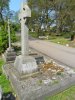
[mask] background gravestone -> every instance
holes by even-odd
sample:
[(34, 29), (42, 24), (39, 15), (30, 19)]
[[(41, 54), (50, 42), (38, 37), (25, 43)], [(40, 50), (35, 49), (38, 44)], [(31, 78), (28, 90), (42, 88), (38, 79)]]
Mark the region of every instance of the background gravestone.
[(16, 53), (14, 52), (14, 48), (13, 50), (11, 46), (11, 42), (10, 29), (10, 22), (8, 18), (8, 30), (9, 42), (9, 46), (3, 55), (3, 57), (6, 63), (7, 62), (12, 62), (10, 61), (14, 62), (16, 57)]

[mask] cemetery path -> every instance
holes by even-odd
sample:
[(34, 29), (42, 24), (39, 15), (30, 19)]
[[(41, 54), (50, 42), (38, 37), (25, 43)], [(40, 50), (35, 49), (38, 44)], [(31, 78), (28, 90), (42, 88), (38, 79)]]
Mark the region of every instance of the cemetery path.
[(71, 67), (75, 68), (75, 48), (72, 48), (68, 47), (53, 43), (48, 41), (40, 40), (30, 40), (29, 43), (30, 47), (31, 47), (40, 52), (52, 58), (52, 59), (56, 59), (55, 60), (68, 66)]

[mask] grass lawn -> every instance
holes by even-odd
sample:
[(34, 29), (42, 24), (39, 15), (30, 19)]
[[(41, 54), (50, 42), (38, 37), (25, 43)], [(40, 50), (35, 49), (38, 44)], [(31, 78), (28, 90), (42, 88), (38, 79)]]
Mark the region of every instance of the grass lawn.
[(12, 92), (12, 88), (9, 81), (6, 77), (2, 72), (2, 66), (4, 63), (2, 59), (0, 59), (0, 86), (1, 86), (4, 93), (11, 92)]
[(59, 36), (50, 36), (49, 39), (51, 42), (57, 43), (63, 45), (69, 44), (71, 42), (69, 40), (63, 37)]
[(49, 97), (48, 97), (44, 100), (75, 100), (75, 86), (73, 86), (68, 89), (56, 95)]

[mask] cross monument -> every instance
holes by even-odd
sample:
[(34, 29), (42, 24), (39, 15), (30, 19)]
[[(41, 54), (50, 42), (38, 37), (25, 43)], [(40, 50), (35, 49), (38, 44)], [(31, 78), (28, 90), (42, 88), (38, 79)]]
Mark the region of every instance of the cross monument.
[(31, 18), (31, 10), (28, 5), (26, 1), (25, 3), (23, 2), (22, 2), (20, 11), (19, 15), (19, 19), (21, 24), (21, 55), (17, 56), (15, 61), (14, 66), (20, 74), (24, 74), (36, 72), (38, 69), (35, 58), (34, 59), (31, 55), (30, 57), (28, 52), (30, 51), (29, 50), (28, 37), (28, 30), (29, 30), (26, 24), (27, 22), (27, 20), (30, 16)]

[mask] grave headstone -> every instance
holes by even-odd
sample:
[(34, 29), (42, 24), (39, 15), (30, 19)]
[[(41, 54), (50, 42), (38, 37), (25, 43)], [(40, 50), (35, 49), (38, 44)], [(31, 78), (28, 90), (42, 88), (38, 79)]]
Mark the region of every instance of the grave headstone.
[(38, 69), (35, 58), (34, 58), (30, 56), (29, 55), (29, 51), (28, 36), (28, 30), (29, 30), (26, 24), (27, 24), (27, 20), (30, 16), (31, 18), (31, 10), (28, 6), (27, 3), (23, 3), (22, 2), (21, 7), (19, 15), (19, 19), (21, 24), (21, 55), (17, 56), (15, 61), (14, 66), (16, 68), (20, 75), (29, 74), (30, 74), (37, 71)]
[(13, 50), (11, 46), (11, 42), (10, 29), (10, 22), (8, 18), (8, 38), (9, 36), (8, 41), (9, 39), (8, 43), (9, 41), (9, 46), (3, 55), (2, 55), (4, 60), (6, 61), (4, 62), (12, 62), (10, 61), (14, 62), (16, 57), (16, 52), (15, 54), (14, 48)]

